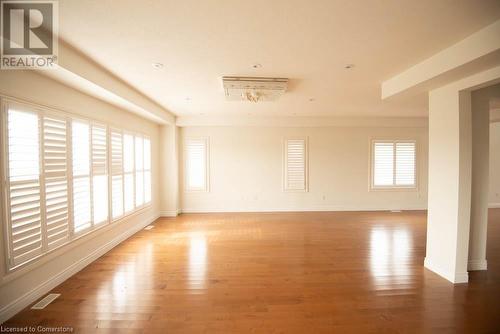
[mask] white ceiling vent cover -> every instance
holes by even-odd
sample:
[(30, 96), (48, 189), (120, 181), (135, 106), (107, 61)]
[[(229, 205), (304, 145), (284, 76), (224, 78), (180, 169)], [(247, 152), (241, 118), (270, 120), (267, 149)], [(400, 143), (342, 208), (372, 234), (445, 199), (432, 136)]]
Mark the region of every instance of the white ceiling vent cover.
[(43, 309), (53, 301), (61, 295), (59, 294), (49, 294), (37, 303), (32, 306), (31, 309)]
[(222, 79), (225, 92), (226, 100), (231, 101), (247, 101), (251, 102), (270, 101), (275, 101), (287, 90), (288, 80), (287, 78), (274, 78), (252, 77), (242, 77), (224, 76)]

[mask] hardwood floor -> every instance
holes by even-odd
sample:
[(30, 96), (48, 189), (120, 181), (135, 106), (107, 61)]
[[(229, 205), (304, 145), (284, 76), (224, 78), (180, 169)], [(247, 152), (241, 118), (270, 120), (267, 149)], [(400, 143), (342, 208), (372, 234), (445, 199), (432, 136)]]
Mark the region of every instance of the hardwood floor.
[(488, 242), (488, 272), (471, 272), (469, 284), (454, 285), (423, 267), (425, 252), (426, 216), (424, 212), (405, 212), (401, 213), (373, 212), (244, 214), (196, 214), (158, 220), (152, 230), (138, 233), (53, 290), (62, 295), (44, 310), (26, 309), (7, 322), (4, 327), (33, 325), (50, 326), (72, 326), (76, 332), (97, 333), (237, 333), (241, 332), (264, 333), (500, 333), (500, 209), (490, 211)]

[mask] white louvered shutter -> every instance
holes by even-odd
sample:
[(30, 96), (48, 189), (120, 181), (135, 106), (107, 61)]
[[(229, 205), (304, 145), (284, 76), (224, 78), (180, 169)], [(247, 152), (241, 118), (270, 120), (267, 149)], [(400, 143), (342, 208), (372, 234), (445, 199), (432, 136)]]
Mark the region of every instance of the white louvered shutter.
[(203, 191), (207, 190), (207, 182), (206, 178), (207, 174), (207, 140), (203, 138), (188, 138), (186, 144), (186, 184), (187, 190), (194, 191)]
[(284, 168), (285, 190), (292, 191), (307, 191), (307, 145), (305, 139), (287, 139), (285, 142), (285, 150), (284, 155), (285, 159)]
[(73, 210), (74, 230), (77, 233), (91, 227), (91, 201), (90, 178), (90, 128), (88, 123), (77, 121), (72, 121), (72, 153), (73, 157), (72, 161), (73, 165)]
[(93, 218), (94, 224), (99, 224), (107, 221), (108, 217), (108, 187), (107, 164), (107, 131), (105, 126), (97, 125), (93, 124), (92, 127), (92, 178)]
[(390, 142), (375, 142), (373, 148), (373, 171), (374, 175), (373, 180), (373, 186), (389, 186), (393, 185), (394, 179), (394, 143)]
[(123, 203), (123, 138), (122, 133), (118, 131), (112, 130), (111, 133), (111, 162), (112, 184), (112, 217), (117, 218), (123, 215), (124, 210)]
[(395, 174), (396, 172), (395, 184), (398, 186), (415, 186), (415, 172), (416, 168), (415, 161), (416, 153), (415, 142), (397, 142), (395, 152), (396, 150), (396, 159)]
[(147, 203), (151, 202), (151, 143), (150, 139), (146, 138), (144, 138), (144, 199), (145, 203)]
[(40, 148), (39, 143), (40, 133), (39, 118), (37, 114), (9, 109), (8, 114), (8, 150), (9, 166), (8, 170), (9, 176), (8, 180), (10, 212), (9, 227), (9, 258), (11, 267), (19, 265), (41, 254), (42, 250), (42, 235), (40, 177)]
[(124, 209), (126, 213), (131, 212), (134, 208), (135, 199), (134, 186), (134, 136), (126, 134), (123, 137), (124, 166)]
[(144, 167), (143, 163), (144, 159), (143, 146), (143, 138), (139, 136), (135, 136), (135, 192), (136, 196), (135, 199), (135, 203), (136, 207), (142, 206), (144, 203)]
[(42, 151), (45, 193), (45, 208), (46, 240), (48, 249), (52, 249), (68, 241), (70, 236), (69, 225), (68, 181), (68, 168), (67, 159), (68, 155), (67, 136), (67, 122), (64, 118), (60, 118), (49, 116), (43, 116), (43, 151)]
[(416, 187), (416, 143), (408, 141), (381, 141), (373, 143), (373, 187)]

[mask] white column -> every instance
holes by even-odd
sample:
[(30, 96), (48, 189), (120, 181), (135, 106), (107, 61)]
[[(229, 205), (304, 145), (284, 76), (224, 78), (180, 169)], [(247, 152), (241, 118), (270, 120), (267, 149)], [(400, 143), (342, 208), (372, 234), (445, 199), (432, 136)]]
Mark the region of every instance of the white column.
[(468, 270), (487, 270), (486, 250), (487, 234), (488, 212), (489, 178), (489, 148), (490, 110), (490, 100), (496, 97), (500, 96), (500, 85), (499, 84), (472, 92), (472, 142), (473, 146), (472, 157), (471, 219), (470, 228), (469, 250), (468, 263)]
[(176, 216), (179, 211), (179, 195), (178, 172), (178, 162), (179, 158), (178, 141), (178, 127), (174, 125), (161, 126), (160, 133), (160, 214), (163, 216)]
[(471, 136), (471, 93), (467, 91), (459, 91), (453, 87), (445, 87), (429, 92), (429, 170), (427, 244), (425, 266), (453, 283), (462, 283), (468, 281), (467, 267), (470, 219), (471, 189), (471, 157), (472, 153)]

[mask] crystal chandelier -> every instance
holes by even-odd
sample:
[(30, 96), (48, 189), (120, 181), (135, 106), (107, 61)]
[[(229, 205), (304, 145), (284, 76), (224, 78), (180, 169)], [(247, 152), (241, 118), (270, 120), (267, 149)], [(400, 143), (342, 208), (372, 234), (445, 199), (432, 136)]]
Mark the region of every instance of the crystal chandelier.
[(243, 93), (242, 94), (242, 98), (247, 101), (256, 103), (257, 102), (263, 97), (263, 94), (260, 92), (253, 90), (249, 91), (247, 91)]

